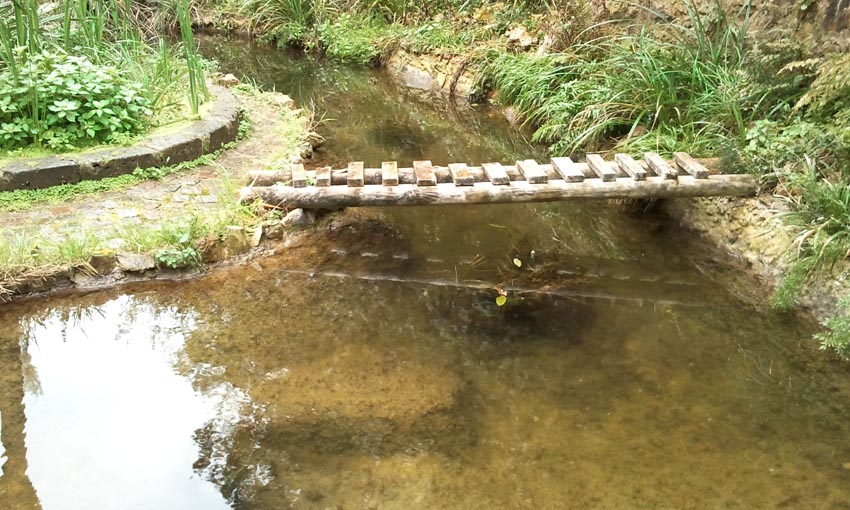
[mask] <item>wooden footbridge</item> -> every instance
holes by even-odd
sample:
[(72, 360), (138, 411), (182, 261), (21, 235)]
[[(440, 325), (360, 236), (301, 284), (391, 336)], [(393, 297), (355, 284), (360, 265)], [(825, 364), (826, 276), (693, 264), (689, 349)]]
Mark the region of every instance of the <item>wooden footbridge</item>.
[(708, 170), (705, 160), (697, 160), (686, 153), (678, 152), (671, 162), (654, 153), (647, 153), (641, 162), (625, 154), (616, 154), (613, 161), (607, 161), (598, 155), (590, 154), (584, 163), (577, 163), (566, 157), (552, 158), (550, 164), (540, 164), (533, 160), (522, 160), (513, 165), (486, 163), (478, 167), (455, 162), (445, 167), (432, 165), (430, 161), (414, 161), (412, 168), (400, 168), (396, 162), (384, 162), (380, 168), (364, 168), (363, 162), (349, 163), (346, 169), (333, 170), (329, 167), (308, 171), (299, 163), (284, 171), (255, 171), (248, 174), (249, 183), (242, 191), (241, 199), (246, 203), (258, 199), (269, 205), (287, 208), (330, 209), (361, 206), (427, 205), (506, 203), (554, 201), (581, 198), (611, 199), (622, 198), (663, 198), (717, 196), (753, 196), (757, 190), (756, 180), (750, 175), (722, 174)]

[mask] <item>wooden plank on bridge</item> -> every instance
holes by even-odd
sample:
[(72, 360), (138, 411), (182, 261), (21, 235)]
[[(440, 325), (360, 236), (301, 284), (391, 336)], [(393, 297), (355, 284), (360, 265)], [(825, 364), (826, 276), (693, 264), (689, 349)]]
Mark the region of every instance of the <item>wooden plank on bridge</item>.
[(416, 182), (418, 186), (437, 186), (437, 180), (430, 160), (426, 160), (424, 161), (414, 161), (413, 164), (414, 173), (416, 178)]
[(506, 172), (500, 163), (484, 163), (482, 166), (484, 173), (493, 185), (510, 185), (510, 179)]
[(472, 186), (474, 183), (474, 179), (467, 165), (463, 163), (450, 163), (448, 168), (452, 176), (453, 181), (456, 186)]
[(258, 198), (269, 204), (286, 207), (300, 207), (310, 209), (331, 209), (360, 206), (431, 205), (508, 203), (553, 201), (581, 198), (610, 199), (619, 198), (664, 198), (710, 196), (753, 196), (757, 189), (756, 180), (750, 175), (717, 175), (702, 179), (672, 180), (659, 177), (649, 177), (644, 182), (626, 178), (604, 183), (594, 179), (571, 183), (561, 180), (552, 180), (547, 183), (531, 184), (526, 181), (513, 181), (510, 186), (479, 183), (474, 186), (456, 186), (452, 183), (445, 183), (429, 186), (419, 186), (408, 184), (390, 187), (378, 186), (364, 186), (354, 193), (346, 186), (296, 188), (289, 186), (247, 187), (243, 189), (241, 200), (249, 202)]
[(586, 154), (586, 160), (588, 165), (593, 172), (604, 182), (611, 182), (616, 180), (617, 172), (613, 170), (601, 156), (597, 154)]
[(647, 174), (646, 170), (637, 163), (630, 155), (617, 153), (615, 156), (615, 162), (625, 173), (637, 181), (641, 181), (646, 180)]
[(650, 169), (657, 175), (666, 179), (678, 179), (678, 171), (671, 167), (659, 154), (652, 152), (648, 152), (644, 154), (644, 159)]
[(364, 184), (364, 162), (350, 162), (348, 165), (347, 182), (348, 187), (362, 187)]
[(398, 167), (397, 162), (393, 161), (387, 162), (382, 162), (382, 184), (385, 186), (396, 186), (399, 184), (399, 180)]
[(315, 176), (315, 185), (318, 187), (327, 187), (331, 185), (331, 167), (327, 166), (325, 167), (317, 168)]
[(567, 182), (584, 182), (585, 176), (577, 164), (568, 157), (555, 157), (550, 159), (555, 171)]
[(527, 159), (525, 160), (518, 160), (516, 163), (517, 168), (526, 181), (532, 184), (539, 184), (548, 182), (548, 176), (546, 173), (534, 159)]
[(291, 176), (291, 182), (293, 187), (298, 188), (302, 188), (307, 185), (306, 172), (303, 164), (290, 164)]
[(708, 169), (693, 158), (689, 154), (682, 152), (674, 152), (673, 154), (675, 163), (683, 170), (698, 179), (705, 179), (708, 177), (709, 173)]

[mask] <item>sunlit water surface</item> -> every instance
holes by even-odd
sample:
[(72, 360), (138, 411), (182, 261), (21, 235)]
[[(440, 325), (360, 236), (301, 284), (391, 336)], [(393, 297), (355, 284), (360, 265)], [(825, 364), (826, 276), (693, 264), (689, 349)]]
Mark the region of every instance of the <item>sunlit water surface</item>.
[[(347, 509), (850, 509), (850, 383), (845, 366), (824, 360), (810, 345), (811, 325), (754, 309), (736, 297), (740, 282), (710, 250), (657, 214), (593, 202), (563, 204), (369, 210), (328, 219), (282, 255), (213, 274), (197, 282), (148, 284), (108, 292), (3, 306), (0, 317), (0, 509), (88, 510)], [(414, 159), (420, 150), (438, 163), (528, 157), (536, 152), (489, 112), (455, 112), (405, 96), (379, 72), (322, 67), (237, 41), (207, 40), (227, 70), (246, 69), (340, 119), (325, 128), (333, 154), (320, 155), (324, 161)], [(502, 308), (494, 301), (501, 291), (508, 299)]]

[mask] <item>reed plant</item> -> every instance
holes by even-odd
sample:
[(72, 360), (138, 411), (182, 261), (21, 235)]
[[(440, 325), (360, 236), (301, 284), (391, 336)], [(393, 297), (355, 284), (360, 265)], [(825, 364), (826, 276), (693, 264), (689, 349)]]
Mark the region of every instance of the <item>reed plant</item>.
[(177, 7), (177, 12), (179, 23), (181, 36), (189, 82), (189, 99), (191, 110), (193, 115), (197, 116), (199, 112), (200, 103), (204, 100), (208, 98), (209, 94), (204, 76), (204, 71), (201, 60), (196, 48), (192, 28), (192, 23), (189, 12), (189, 0), (178, 0)]
[(565, 53), (543, 56), (497, 52), (490, 60), (483, 75), (500, 91), (501, 100), (514, 105), (535, 128), (534, 140), (553, 144), (553, 152), (565, 153), (614, 147), (624, 150), (652, 150), (665, 153), (680, 149), (700, 153), (702, 149), (732, 140), (743, 141), (748, 125), (760, 107), (760, 98), (742, 95), (747, 14), (738, 26), (723, 16), (709, 23), (695, 10), (691, 10), (692, 19), (688, 26), (674, 25), (676, 37), (671, 40), (642, 27), (633, 34), (611, 34), (578, 42)]

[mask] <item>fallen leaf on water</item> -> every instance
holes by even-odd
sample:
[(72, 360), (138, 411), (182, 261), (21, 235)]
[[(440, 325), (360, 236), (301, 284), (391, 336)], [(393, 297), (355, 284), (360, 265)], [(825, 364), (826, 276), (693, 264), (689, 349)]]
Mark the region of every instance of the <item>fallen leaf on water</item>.
[(522, 266), (522, 261), (518, 258), (513, 258), (513, 263), (516, 267), (521, 268)]
[(506, 296), (502, 295), (498, 295), (500, 296), (497, 296), (495, 301), (498, 307), (499, 306), (500, 307), (505, 305), (507, 301), (507, 300)]

